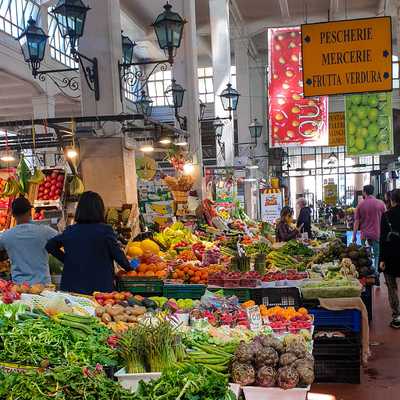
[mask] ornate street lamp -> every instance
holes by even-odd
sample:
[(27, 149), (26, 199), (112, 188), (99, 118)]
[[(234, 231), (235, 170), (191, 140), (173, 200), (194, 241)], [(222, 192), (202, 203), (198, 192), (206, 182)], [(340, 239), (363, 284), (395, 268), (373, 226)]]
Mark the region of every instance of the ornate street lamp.
[[(168, 70), (173, 64), (177, 49), (180, 47), (182, 39), (184, 25), (186, 22), (180, 15), (172, 11), (172, 7), (168, 2), (164, 7), (165, 11), (158, 16), (152, 25), (155, 31), (159, 46), (168, 55), (168, 59), (160, 60), (136, 62), (128, 62), (128, 57), (125, 57), (125, 50), (123, 50), (124, 55), (123, 60), (118, 62), (120, 81), (120, 91), (121, 103), (123, 100), (123, 92), (127, 85), (130, 87), (129, 93), (138, 96), (146, 86), (150, 77), (159, 67), (162, 72)], [(143, 72), (145, 65), (154, 65), (148, 73)], [(133, 66), (139, 67), (139, 71), (133, 71), (129, 68)]]
[[(71, 48), (71, 53), (75, 61), (80, 65), (89, 89), (94, 92), (96, 101), (100, 99), (97, 58), (90, 58), (77, 51), (75, 46), (78, 39), (83, 36), (86, 14), (89, 8), (84, 5), (81, 0), (59, 0), (52, 12), (56, 20), (61, 33), (64, 38), (69, 37)], [(70, 78), (64, 76), (60, 77), (53, 74), (69, 72), (77, 72), (80, 68), (69, 68), (41, 71), (40, 64), (44, 58), (46, 45), (48, 38), (43, 29), (37, 26), (35, 21), (30, 19), (26, 28), (18, 38), (25, 61), (29, 63), (33, 76), (43, 82), (48, 74), (53, 83), (65, 94), (65, 88), (75, 92), (80, 89), (79, 76), (74, 76)]]
[(232, 117), (232, 111), (236, 111), (240, 94), (234, 89), (230, 83), (228, 83), (226, 89), (223, 90), (220, 95), (221, 100), (223, 107), (224, 110), (229, 112), (229, 118), (231, 121)]
[(172, 79), (171, 84), (166, 90), (164, 94), (167, 98), (170, 107), (174, 108), (175, 114), (175, 118), (178, 122), (181, 129), (186, 130), (187, 124), (187, 118), (179, 115), (179, 110), (182, 106), (185, 92), (185, 89), (179, 84), (177, 84), (175, 79)]
[(134, 48), (136, 45), (136, 43), (132, 42), (130, 38), (126, 36), (121, 33), (122, 49), (123, 59), (123, 63), (125, 64), (129, 64), (132, 62), (133, 58), (133, 54)]
[(91, 9), (89, 7), (85, 6), (82, 0), (59, 0), (51, 12), (56, 19), (58, 27), (63, 38), (69, 37), (72, 52), (76, 50), (76, 43), (79, 38), (83, 36), (87, 12)]
[(255, 139), (255, 143), (257, 143), (257, 139), (261, 137), (263, 126), (262, 124), (258, 122), (257, 118), (255, 118), (253, 122), (248, 126), (251, 138)]
[(165, 11), (158, 16), (155, 21), (152, 25), (155, 31), (160, 48), (163, 49), (166, 54), (171, 65), (173, 63), (173, 59), (176, 54), (176, 50), (180, 47), (181, 42), (183, 33), (183, 29), (186, 22), (180, 15), (172, 11), (172, 7), (168, 2), (164, 7)]
[(31, 18), (28, 22), (28, 26), (27, 27), (18, 38), (24, 58), (25, 62), (29, 63), (33, 75), (36, 79), (40, 65), (44, 58), (46, 46), (47, 41), (48, 37), (43, 30), (43, 29), (37, 26), (35, 21)]
[(152, 104), (153, 102), (149, 96), (148, 97), (144, 89), (141, 93), (141, 95), (138, 100), (137, 99), (134, 103), (137, 109), (137, 112), (142, 114), (148, 117), (151, 115), (152, 111)]

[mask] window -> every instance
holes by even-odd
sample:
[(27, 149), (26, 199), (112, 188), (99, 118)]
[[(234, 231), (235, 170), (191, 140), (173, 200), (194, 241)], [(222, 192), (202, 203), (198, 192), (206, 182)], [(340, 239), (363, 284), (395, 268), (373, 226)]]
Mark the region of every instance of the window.
[[(48, 29), (50, 52), (50, 56), (54, 59), (67, 66), (73, 68), (77, 68), (80, 66), (76, 63), (71, 54), (70, 42), (68, 38), (63, 38), (59, 29), (56, 19), (53, 15), (49, 13), (48, 16)], [(50, 12), (53, 9), (49, 9)]]
[(393, 83), (392, 85), (393, 89), (398, 89), (400, 88), (399, 73), (399, 57), (397, 56), (392, 56), (393, 66)]
[(26, 25), (28, 20), (31, 18), (38, 22), (40, 3), (30, 0), (0, 0), (0, 30), (16, 38), (20, 36)]
[[(198, 68), (198, 74), (199, 96), (200, 100), (204, 103), (214, 103), (215, 99), (214, 87), (213, 82), (213, 67), (206, 67), (204, 68)], [(236, 90), (236, 66), (231, 66), (231, 75), (230, 82)]]
[(200, 100), (204, 103), (214, 103), (214, 97), (213, 74), (213, 67), (207, 67), (205, 68), (198, 68), (198, 78), (199, 92), (199, 96)]
[(171, 70), (166, 71), (158, 71), (152, 74), (149, 79), (148, 84), (148, 94), (153, 101), (153, 106), (168, 106), (168, 100), (166, 96), (165, 97), (165, 92), (171, 84), (172, 75)]

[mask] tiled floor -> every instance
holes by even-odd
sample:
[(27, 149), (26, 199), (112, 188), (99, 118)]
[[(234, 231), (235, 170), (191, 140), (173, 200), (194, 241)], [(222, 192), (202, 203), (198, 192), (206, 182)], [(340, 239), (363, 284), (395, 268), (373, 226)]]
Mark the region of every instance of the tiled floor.
[(388, 326), (391, 314), (387, 299), (386, 286), (382, 283), (381, 289), (375, 288), (374, 295), (374, 300), (373, 321), (371, 327), (370, 339), (372, 355), (368, 365), (364, 370), (361, 378), (362, 382), (360, 385), (320, 384), (313, 385), (311, 392), (308, 398), (310, 400), (393, 400), (400, 399), (400, 330), (394, 330)]

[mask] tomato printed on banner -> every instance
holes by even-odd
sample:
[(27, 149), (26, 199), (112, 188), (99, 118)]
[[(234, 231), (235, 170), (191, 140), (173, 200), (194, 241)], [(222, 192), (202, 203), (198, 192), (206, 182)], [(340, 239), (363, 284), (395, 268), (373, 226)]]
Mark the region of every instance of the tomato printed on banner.
[(288, 28), (269, 28), (269, 99), (270, 147), (283, 147), (300, 145), (313, 146), (321, 146), (328, 145), (328, 97), (304, 98), (301, 65), (301, 34), (300, 27), (292, 27)]

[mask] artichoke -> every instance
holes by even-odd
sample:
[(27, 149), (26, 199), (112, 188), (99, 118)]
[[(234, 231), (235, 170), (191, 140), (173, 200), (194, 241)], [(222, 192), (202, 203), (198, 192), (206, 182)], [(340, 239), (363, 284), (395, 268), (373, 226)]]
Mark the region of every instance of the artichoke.
[(239, 345), (236, 350), (234, 359), (240, 363), (250, 363), (253, 361), (254, 357), (254, 349), (252, 344), (246, 344), (246, 343), (242, 341)]
[(294, 353), (288, 352), (283, 354), (282, 354), (279, 360), (279, 364), (282, 368), (283, 367), (293, 364), (298, 358)]
[(251, 364), (249, 364), (234, 362), (232, 365), (231, 374), (233, 382), (241, 385), (244, 386), (250, 385), (254, 383), (256, 379), (256, 374), (255, 370)]
[(257, 383), (259, 386), (266, 387), (274, 387), (276, 383), (276, 375), (277, 375), (275, 370), (273, 367), (263, 366), (258, 370), (257, 375)]
[(264, 347), (271, 347), (276, 350), (279, 354), (284, 352), (284, 344), (277, 338), (271, 335), (267, 335), (265, 336), (260, 336), (262, 343)]
[(296, 369), (291, 367), (292, 366), (285, 366), (287, 367), (283, 367), (278, 370), (277, 382), (279, 387), (283, 389), (291, 389), (295, 388), (298, 384), (300, 379), (299, 375)]
[(255, 354), (255, 363), (258, 369), (259, 368), (263, 366), (269, 366), (274, 367), (277, 365), (279, 360), (279, 356), (277, 352), (271, 347), (265, 347), (260, 351)]

